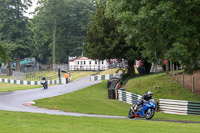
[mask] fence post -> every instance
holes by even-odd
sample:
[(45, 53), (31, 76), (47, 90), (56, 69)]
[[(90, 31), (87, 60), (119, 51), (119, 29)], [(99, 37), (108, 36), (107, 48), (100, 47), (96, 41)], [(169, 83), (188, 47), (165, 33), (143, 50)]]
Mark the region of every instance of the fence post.
[(174, 79), (174, 71), (175, 67), (173, 63), (172, 65), (173, 77)]
[(184, 72), (183, 70), (182, 80), (182, 84), (184, 87)]
[(176, 81), (178, 81), (178, 65), (176, 64), (177, 78)]
[(195, 80), (193, 75), (192, 78), (192, 92), (194, 92), (195, 86), (195, 81), (193, 80)]

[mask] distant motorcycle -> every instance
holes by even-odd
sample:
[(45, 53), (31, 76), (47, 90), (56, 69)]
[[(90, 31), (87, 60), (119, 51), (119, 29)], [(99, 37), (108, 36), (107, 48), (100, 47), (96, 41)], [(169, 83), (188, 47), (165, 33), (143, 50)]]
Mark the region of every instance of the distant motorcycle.
[[(134, 118), (135, 116), (135, 115), (139, 117), (144, 117), (148, 120), (152, 119), (153, 115), (154, 117), (156, 107), (156, 103), (155, 103), (154, 99), (150, 99), (152, 100), (149, 100), (149, 102), (145, 102), (141, 105), (140, 105), (138, 110), (135, 112), (134, 111), (134, 107), (131, 107), (129, 111), (128, 116), (130, 118)], [(136, 105), (138, 102), (140, 101), (136, 101)]]
[(42, 86), (43, 84), (44, 89), (48, 89), (47, 81), (45, 77), (43, 77), (41, 81)]

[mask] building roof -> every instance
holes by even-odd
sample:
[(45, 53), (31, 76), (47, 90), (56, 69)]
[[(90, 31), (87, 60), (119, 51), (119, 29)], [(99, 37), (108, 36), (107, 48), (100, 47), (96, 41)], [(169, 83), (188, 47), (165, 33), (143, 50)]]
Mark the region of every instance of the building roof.
[(89, 58), (82, 56), (78, 57), (69, 57), (69, 62), (72, 62), (76, 60), (89, 60)]

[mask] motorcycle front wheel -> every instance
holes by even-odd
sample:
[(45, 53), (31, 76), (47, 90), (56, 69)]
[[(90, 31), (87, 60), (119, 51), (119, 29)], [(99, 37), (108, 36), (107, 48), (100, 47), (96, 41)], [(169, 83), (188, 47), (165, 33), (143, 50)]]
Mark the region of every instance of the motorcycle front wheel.
[(136, 114), (132, 111), (131, 107), (128, 113), (128, 117), (130, 118), (134, 118), (135, 117), (134, 114)]
[(148, 111), (145, 112), (145, 118), (148, 120), (152, 119), (152, 117), (153, 117), (155, 113), (155, 109), (154, 108), (150, 108), (146, 110)]

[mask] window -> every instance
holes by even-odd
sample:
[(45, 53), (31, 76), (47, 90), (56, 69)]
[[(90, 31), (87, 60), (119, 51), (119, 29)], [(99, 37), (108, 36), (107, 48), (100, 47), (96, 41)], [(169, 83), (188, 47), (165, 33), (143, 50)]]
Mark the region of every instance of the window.
[(77, 64), (79, 64), (79, 61), (77, 61)]
[(89, 61), (90, 66), (91, 65), (91, 61)]
[(95, 64), (97, 64), (97, 61), (95, 61)]
[(84, 62), (84, 66), (86, 64), (85, 60)]
[(104, 61), (102, 61), (102, 64), (104, 64)]

